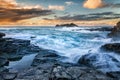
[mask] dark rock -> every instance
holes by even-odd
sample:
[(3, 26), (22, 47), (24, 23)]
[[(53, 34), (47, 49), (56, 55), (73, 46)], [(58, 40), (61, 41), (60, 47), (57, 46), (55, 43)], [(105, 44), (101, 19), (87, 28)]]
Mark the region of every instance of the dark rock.
[(61, 56), (58, 55), (56, 51), (48, 50), (42, 49), (44, 50), (41, 50), (38, 54), (38, 56), (37, 54), (33, 61), (32, 65), (35, 66), (40, 65), (38, 64), (51, 63), (56, 63), (57, 62), (57, 58), (58, 60)]
[(1, 47), (0, 48), (0, 52), (6, 53), (10, 55), (14, 55), (13, 54), (17, 57), (18, 54), (18, 57), (22, 55), (31, 54), (39, 52), (39, 51), (42, 49), (37, 46), (30, 44), (30, 41), (28, 40), (15, 39), (11, 38), (5, 38), (5, 41), (1, 42), (0, 43)]
[(0, 38), (0, 42), (3, 42), (7, 40), (3, 38)]
[(115, 27), (114, 25), (114, 27), (110, 33), (109, 32), (108, 37), (112, 37), (115, 41), (116, 40), (120, 39), (120, 23), (119, 21), (116, 25)]
[(8, 39), (7, 37), (4, 42), (0, 43), (1, 47), (0, 46), (0, 51), (6, 53), (14, 53), (21, 52), (19, 51), (23, 49), (24, 50), (23, 48), (27, 48), (30, 44), (30, 41), (28, 40), (26, 40), (14, 39), (10, 38)]
[(0, 31), (0, 38), (4, 37), (5, 35), (5, 33), (1, 33)]
[(120, 79), (120, 71), (115, 71), (117, 72), (107, 72), (107, 75), (113, 78), (116, 78), (118, 80)]
[[(43, 52), (40, 50), (44, 50), (42, 49), (37, 46), (30, 44), (30, 41), (28, 40), (15, 39), (11, 38), (3, 38), (6, 39), (1, 41), (3, 42), (0, 42), (0, 66), (3, 66), (8, 65), (8, 60), (11, 61), (17, 61), (21, 59), (22, 59), (23, 56), (30, 54), (35, 54), (40, 52), (41, 53)], [(44, 63), (44, 60), (43, 61)]]
[[(44, 67), (41, 65), (39, 65), (39, 67), (32, 68), (24, 72), (19, 73), (16, 79), (16, 80), (23, 79), (27, 79), (32, 80), (30, 79), (38, 80), (36, 79), (41, 80), (113, 80), (113, 78), (108, 77), (102, 73), (87, 67), (78, 67), (74, 66), (72, 67), (68, 67), (58, 66), (50, 65), (46, 67), (45, 66), (47, 65), (43, 64), (44, 66)], [(43, 67), (40, 67), (41, 66)]]
[(23, 55), (18, 55), (12, 54), (14, 55), (10, 54), (8, 58), (8, 60), (13, 61), (20, 61), (18, 60), (22, 59)]
[(36, 36), (32, 36), (29, 38), (33, 38), (31, 39), (36, 38)]
[(58, 24), (54, 27), (77, 27), (79, 26), (73, 23), (69, 23), (71, 24), (64, 24), (58, 25)]
[(14, 80), (17, 76), (17, 74), (16, 73), (12, 73), (6, 72), (8, 73), (2, 73), (2, 76), (4, 80)]
[(0, 67), (6, 65), (9, 61), (6, 59), (8, 58), (0, 57)]
[(26, 48), (27, 52), (35, 53), (39, 53), (42, 49), (37, 46), (33, 45), (30, 45)]
[(4, 67), (0, 67), (0, 73), (4, 72), (8, 72), (8, 69)]
[(102, 46), (101, 47), (102, 50), (107, 51), (113, 52), (120, 53), (120, 43), (109, 43), (107, 44), (106, 44)]
[(87, 55), (83, 55), (79, 60), (78, 63), (80, 64), (84, 64), (85, 65), (93, 68), (101, 71), (105, 73), (107, 72), (116, 70), (116, 67), (119, 71), (120, 69), (120, 62), (115, 58), (107, 54), (85, 54)]
[(110, 27), (100, 27), (102, 28), (98, 28), (86, 29), (84, 30), (96, 31), (112, 31), (112, 28)]

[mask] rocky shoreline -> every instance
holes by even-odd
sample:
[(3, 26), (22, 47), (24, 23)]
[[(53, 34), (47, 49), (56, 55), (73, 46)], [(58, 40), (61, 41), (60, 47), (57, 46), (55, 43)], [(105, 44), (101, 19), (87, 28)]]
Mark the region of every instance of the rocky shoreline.
[[(93, 55), (89, 54), (82, 56), (79, 60), (77, 64), (67, 63), (62, 62), (61, 59), (64, 59), (65, 57), (58, 55), (56, 51), (44, 49), (39, 47), (32, 44), (31, 44), (29, 40), (25, 40), (9, 38), (4, 38), (5, 34), (4, 33), (0, 33), (0, 71), (0, 80), (120, 80), (120, 71), (110, 72), (108, 72), (104, 73), (98, 70), (104, 67), (106, 68), (104, 69), (110, 69), (112, 66), (109, 65), (109, 63), (105, 62), (102, 66), (101, 63), (97, 64), (97, 67), (96, 64), (97, 58), (99, 54)], [(31, 55), (29, 54), (37, 54), (34, 59), (31, 65), (31, 67), (21, 71), (11, 71), (4, 66), (9, 65), (10, 60), (11, 61), (15, 61), (20, 60), (23, 56), (27, 55)], [(115, 52), (120, 53), (119, 48), (120, 50), (119, 43), (113, 43), (111, 44), (106, 44), (101, 47), (102, 51), (104, 48), (104, 51), (111, 51)], [(111, 58), (108, 60), (113, 60), (119, 68), (120, 66), (120, 62), (112, 57), (106, 54), (105, 57), (106, 58)], [(112, 31), (111, 33), (108, 35), (112, 35)], [(115, 31), (114, 34), (116, 34)]]
[[(109, 77), (102, 73), (95, 70), (94, 69), (83, 66), (81, 66), (74, 64), (68, 63), (64, 63), (59, 60), (61, 58), (65, 58), (61, 56), (56, 54), (57, 52), (55, 51), (43, 49), (38, 47), (31, 44), (29, 40), (24, 40), (9, 38), (1, 38), (6, 35), (2, 35), (0, 39), (1, 40), (0, 43), (1, 47), (0, 48), (0, 62), (1, 60), (0, 67), (0, 79), (3, 80), (37, 80), (86, 80), (91, 80), (95, 79), (100, 80), (111, 80), (113, 79)], [(29, 54), (35, 54), (35, 53), (39, 54), (34, 58), (33, 63), (32, 63), (30, 68), (19, 72), (14, 71), (10, 71), (6, 68), (4, 66), (9, 64), (9, 61), (16, 60), (17, 60), (21, 59), (24, 55)], [(3, 34), (2, 32), (1, 34)]]

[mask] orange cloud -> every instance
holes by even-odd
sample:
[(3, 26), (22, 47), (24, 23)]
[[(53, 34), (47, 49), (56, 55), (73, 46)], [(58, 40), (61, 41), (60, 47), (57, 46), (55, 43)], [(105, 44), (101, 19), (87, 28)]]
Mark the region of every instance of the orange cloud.
[(37, 5), (33, 6), (25, 5), (18, 4), (15, 0), (0, 0), (0, 23), (7, 22), (15, 22), (21, 20), (28, 19), (36, 17), (48, 15), (52, 14), (54, 13), (50, 10), (47, 10), (42, 7), (43, 6)]
[(0, 0), (0, 8), (10, 8), (8, 9), (17, 7), (17, 2), (16, 4), (15, 0)]
[(104, 0), (86, 0), (83, 5), (83, 7), (90, 9), (93, 9), (105, 7), (107, 5), (102, 1)]

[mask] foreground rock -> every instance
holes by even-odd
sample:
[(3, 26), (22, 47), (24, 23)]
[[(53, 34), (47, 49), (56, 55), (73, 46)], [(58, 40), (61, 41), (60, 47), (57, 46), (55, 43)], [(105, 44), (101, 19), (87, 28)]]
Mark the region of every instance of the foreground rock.
[(112, 52), (120, 53), (120, 43), (110, 43), (103, 45), (101, 48), (102, 50)]
[(79, 26), (73, 23), (69, 23), (71, 24), (64, 24), (58, 25), (58, 24), (54, 27), (77, 27)]
[(83, 64), (87, 66), (91, 67), (97, 70), (101, 71), (105, 73), (113, 71), (119, 71), (120, 69), (120, 62), (115, 58), (107, 54), (101, 54), (103, 53), (99, 54), (101, 53), (96, 54), (98, 53), (94, 53), (92, 54), (87, 54), (81, 57), (78, 62), (79, 64)]
[(45, 63), (43, 66), (39, 66), (34, 68), (32, 68), (24, 72), (20, 73), (16, 79), (15, 80), (23, 79), (24, 80), (24, 79), (27, 80), (34, 80), (32, 79), (37, 80), (114, 80), (114, 78), (111, 78), (106, 76), (102, 73), (96, 71), (87, 67), (79, 67), (75, 66), (71, 67), (65, 67), (58, 65), (50, 65), (46, 67)]
[(1, 48), (0, 46), (0, 51), (2, 54), (6, 53), (6, 55), (7, 53), (6, 58), (8, 54), (10, 56), (7, 58), (11, 58), (17, 56), (15, 57), (22, 55), (33, 53), (41, 51), (39, 50), (41, 49), (37, 46), (35, 46), (29, 43), (31, 42), (28, 40), (24, 40), (9, 38), (4, 38), (5, 40), (0, 42)]
[(18, 61), (19, 60), (24, 56), (28, 54), (35, 54), (41, 51), (42, 49), (37, 46), (30, 44), (30, 41), (28, 40), (15, 39), (11, 38), (0, 38), (0, 72), (7, 71), (4, 66), (8, 66), (10, 61)]
[(120, 79), (120, 71), (116, 71), (112, 72), (108, 72), (107, 75), (113, 78)]
[(119, 21), (116, 25), (115, 27), (114, 25), (114, 27), (110, 33), (109, 32), (108, 37), (112, 37), (115, 41), (116, 40), (120, 39), (120, 23)]
[(63, 58), (62, 56), (58, 55), (58, 53), (54, 51), (50, 50), (43, 50), (42, 52), (38, 53), (38, 54), (35, 58), (32, 64), (32, 66), (35, 66), (30, 68), (18, 74), (17, 78), (14, 79), (17, 80), (21, 80), (19, 79), (28, 80), (34, 80), (32, 79), (37, 80), (114, 80), (114, 78), (109, 77), (102, 73), (97, 71), (94, 69), (89, 68), (84, 66), (80, 66), (75, 64), (65, 63), (61, 62), (59, 59)]
[(15, 73), (11, 73), (9, 72), (5, 73), (5, 72), (0, 74), (3, 76), (1, 76), (3, 80), (14, 80), (17, 76), (17, 74)]
[(38, 54), (33, 61), (32, 66), (36, 66), (40, 64), (41, 64), (50, 63), (48, 64), (53, 63), (57, 63), (59, 58), (63, 58), (59, 55), (58, 55), (56, 51), (48, 50), (40, 50), (42, 51), (38, 53)]
[(5, 34), (0, 32), (0, 38), (1, 38), (5, 36)]
[(1, 67), (7, 64), (8, 62), (7, 58), (1, 57), (0, 58), (0, 67)]
[[(60, 54), (56, 52), (56, 51), (44, 49), (40, 48), (37, 46), (30, 44), (30, 41), (28, 40), (24, 40), (9, 38), (1, 38), (2, 40), (0, 42), (0, 59), (2, 63), (0, 63), (0, 80), (113, 80), (116, 78), (109, 76), (111, 77), (109, 77), (102, 73), (90, 68), (86, 67), (85, 66), (81, 67), (75, 64), (68, 63), (64, 63), (59, 60), (66, 58), (57, 54)], [(37, 52), (37, 54), (34, 60), (33, 61), (32, 66), (28, 69), (24, 69), (26, 70), (18, 72), (12, 71), (10, 71), (6, 70), (4, 66), (10, 61), (12, 61), (20, 59), (25, 55), (28, 54), (36, 54)]]

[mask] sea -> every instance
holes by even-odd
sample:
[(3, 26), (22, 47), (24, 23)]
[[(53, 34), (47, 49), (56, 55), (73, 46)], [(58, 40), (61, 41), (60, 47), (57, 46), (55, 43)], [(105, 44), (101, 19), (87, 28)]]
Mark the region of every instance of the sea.
[[(43, 27), (35, 26), (26, 27), (24, 26), (19, 26), (15, 27), (16, 26), (12, 27), (2, 27), (0, 28), (0, 32), (6, 33), (6, 35), (5, 37), (9, 38), (13, 38), (26, 40), (30, 40), (32, 42), (30, 43), (45, 49), (57, 51), (59, 55), (66, 57), (68, 58), (64, 59), (63, 59), (60, 61), (72, 63), (77, 63), (80, 58), (81, 57), (89, 53), (94, 54), (100, 54), (97, 56), (101, 56), (104, 54), (108, 54), (108, 52), (102, 51), (100, 49), (101, 46), (105, 44), (110, 43), (120, 42), (120, 41), (115, 41), (111, 39), (113, 38), (109, 38), (108, 39), (107, 34), (111, 32), (110, 31), (88, 30), (91, 29), (102, 28), (99, 26), (95, 26), (91, 27), (87, 26), (75, 27), (52, 27), (46, 26), (48, 27), (41, 26)], [(22, 58), (22, 60), (14, 62), (11, 62), (9, 65), (9, 67), (13, 67), (22, 65), (25, 63), (32, 61), (31, 59), (34, 59), (35, 55), (31, 54), (33, 55), (28, 56), (28, 55)], [(120, 70), (117, 66), (115, 66), (114, 62), (110, 62), (112, 61), (107, 58), (103, 57), (101, 57), (97, 60), (100, 62), (100, 61), (102, 62), (106, 61), (112, 64), (110, 65), (113, 66), (113, 70)], [(120, 61), (120, 57), (119, 55), (113, 52), (109, 52), (109, 55), (113, 56), (113, 57), (119, 61)], [(106, 27), (112, 27), (110, 26), (103, 26)], [(24, 58), (27, 57), (26, 59)], [(26, 66), (28, 66), (27, 64)]]

